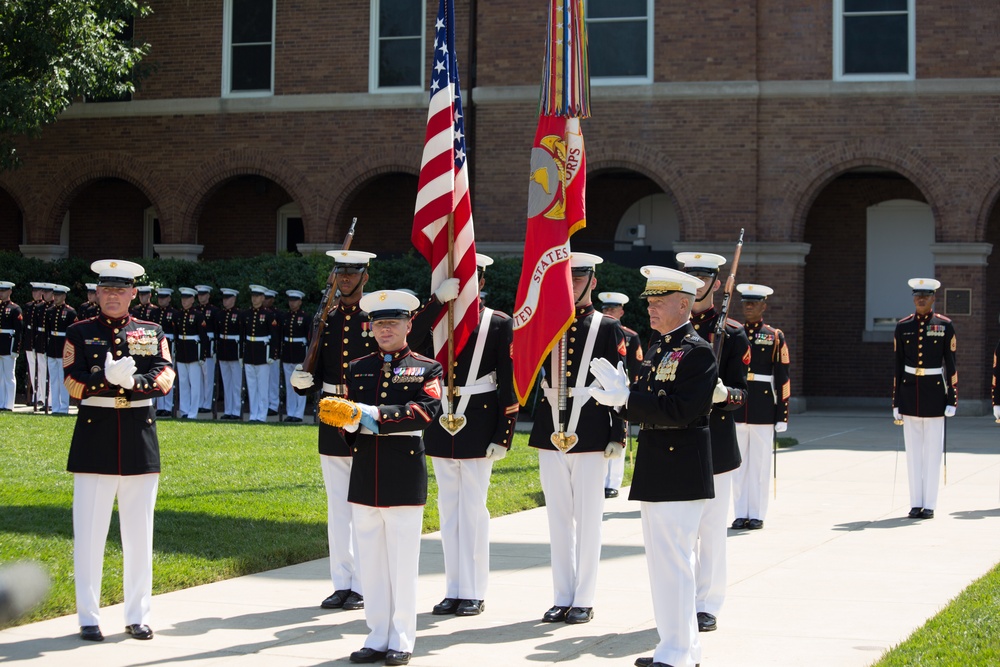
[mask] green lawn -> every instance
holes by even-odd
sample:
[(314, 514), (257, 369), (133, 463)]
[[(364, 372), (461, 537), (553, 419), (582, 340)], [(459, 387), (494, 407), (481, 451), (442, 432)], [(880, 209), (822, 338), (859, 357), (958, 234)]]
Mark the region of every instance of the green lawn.
[[(154, 543), (154, 594), (285, 566), (327, 556), (326, 499), (318, 457), (316, 427), (303, 425), (183, 422), (166, 420), (158, 423), (162, 468), (156, 511)], [(41, 560), (53, 579), (52, 591), (45, 603), (21, 623), (74, 613), (72, 542), (72, 475), (64, 470), (75, 418), (3, 413), (0, 425), (0, 563), (24, 559)], [(490, 514), (498, 516), (542, 505), (543, 499), (537, 471), (537, 451), (526, 446), (526, 434), (517, 434), (511, 454), (494, 465), (489, 502)], [(115, 514), (109, 536), (104, 567), (102, 606), (122, 601), (121, 546)], [(424, 532), (437, 531), (436, 483), (431, 472), (428, 502), (424, 517)], [(631, 465), (626, 464), (626, 486), (631, 478)]]

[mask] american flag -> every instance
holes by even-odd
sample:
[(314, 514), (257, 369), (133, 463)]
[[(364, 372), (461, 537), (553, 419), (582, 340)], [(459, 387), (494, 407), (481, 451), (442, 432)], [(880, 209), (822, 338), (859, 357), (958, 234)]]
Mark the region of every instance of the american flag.
[[(434, 51), (428, 117), (411, 241), (432, 266), (432, 292), (446, 279), (454, 276), (460, 280), (460, 293), (454, 304), (454, 353), (457, 357), (479, 322), (479, 298), (473, 224), (468, 179), (464, 122), (454, 38), (454, 0), (441, 0), (435, 26)], [(434, 328), (433, 336), (436, 358), (447, 365), (448, 313), (443, 311)], [(453, 268), (450, 273), (448, 250), (449, 215), (453, 215)]]

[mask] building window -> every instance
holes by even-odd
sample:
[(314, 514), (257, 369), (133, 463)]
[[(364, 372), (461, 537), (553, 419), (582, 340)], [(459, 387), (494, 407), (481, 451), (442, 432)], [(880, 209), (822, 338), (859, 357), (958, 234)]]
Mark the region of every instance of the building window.
[(426, 5), (424, 0), (371, 0), (371, 22), (372, 28), (370, 54), (370, 90), (423, 91)]
[(276, 243), (276, 252), (291, 252), (299, 255), (297, 245), (305, 241), (304, 226), (299, 206), (295, 201), (278, 208)]
[(256, 95), (265, 95), (273, 93), (275, 9), (274, 0), (224, 0), (223, 96)]
[[(935, 223), (932, 210), (928, 204), (911, 200), (891, 200), (867, 208), (866, 261), (866, 311), (865, 332), (892, 332), (898, 320), (913, 312), (912, 292), (906, 283), (909, 279), (918, 277), (933, 278), (935, 269), (934, 258), (931, 246), (935, 241)], [(867, 340), (877, 340), (868, 336)]]
[(651, 83), (653, 79), (652, 72), (652, 22), (653, 0), (586, 0), (585, 9), (588, 45), (588, 62), (592, 84)]
[(914, 0), (834, 0), (834, 79), (839, 80), (911, 80), (915, 78), (915, 11)]

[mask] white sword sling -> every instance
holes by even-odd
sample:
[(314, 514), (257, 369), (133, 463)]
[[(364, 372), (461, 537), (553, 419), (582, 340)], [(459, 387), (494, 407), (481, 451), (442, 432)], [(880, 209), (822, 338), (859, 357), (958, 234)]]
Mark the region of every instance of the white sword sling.
[[(585, 384), (594, 350), (601, 320), (603, 315), (595, 312), (592, 316), (584, 349), (577, 375), (575, 384), (569, 392), (572, 399), (572, 405), (565, 433), (554, 432), (551, 437), (551, 441), (560, 451), (567, 452), (577, 444), (578, 440), (575, 430), (579, 420), (582, 408), (591, 398)], [(552, 414), (553, 426), (557, 427), (560, 422), (558, 400), (555, 389), (549, 386), (547, 380), (542, 380), (542, 391), (549, 402)], [(559, 361), (553, 354), (551, 360), (551, 371), (554, 377), (557, 372), (564, 374), (560, 377), (565, 377), (563, 369), (558, 369)]]
[(443, 414), (439, 418), (439, 422), (444, 429), (453, 435), (457, 434), (467, 423), (464, 412), (468, 405), (471, 396), (495, 390), (497, 385), (493, 372), (482, 378), (478, 377), (486, 342), (489, 332), (489, 326), (494, 310), (485, 307), (481, 316), (476, 342), (465, 385), (457, 388), (460, 399), (453, 413), (450, 409), (450, 400), (446, 392), (442, 399)]

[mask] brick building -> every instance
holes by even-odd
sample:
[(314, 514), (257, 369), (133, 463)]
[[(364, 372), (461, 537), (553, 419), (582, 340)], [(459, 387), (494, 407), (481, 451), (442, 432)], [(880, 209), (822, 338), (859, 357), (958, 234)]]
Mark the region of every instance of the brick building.
[[(583, 123), (588, 155), (588, 228), (574, 236), (573, 245), (625, 264), (670, 263), (675, 250), (700, 249), (731, 255), (739, 227), (747, 229), (739, 280), (763, 282), (777, 289), (766, 318), (786, 330), (794, 359), (793, 394), (815, 405), (856, 401), (886, 405), (891, 388), (891, 332), (895, 319), (913, 311), (906, 278), (933, 275), (944, 283), (937, 310), (953, 317), (959, 337), (960, 412), (981, 415), (989, 392), (988, 364), (1000, 330), (1000, 262), (988, 260), (1000, 240), (1000, 48), (1000, 12), (990, 0), (917, 7), (915, 0), (792, 2), (588, 0), (594, 116)], [(222, 0), (184, 3), (152, 0), (153, 15), (134, 24), (134, 36), (152, 46), (146, 62), (154, 70), (130, 101), (76, 104), (36, 140), (20, 145), (23, 168), (0, 174), (0, 248), (35, 256), (172, 256), (194, 259), (325, 248), (342, 240), (351, 217), (359, 217), (356, 246), (387, 254), (407, 251), (423, 139), (436, 2), (432, 0), (370, 0), (370, 4), (307, 0)], [(523, 241), (529, 151), (536, 125), (546, 0), (457, 0), (456, 14), (478, 246), (487, 253), (517, 253)], [(97, 224), (112, 222), (117, 234), (97, 235)]]

